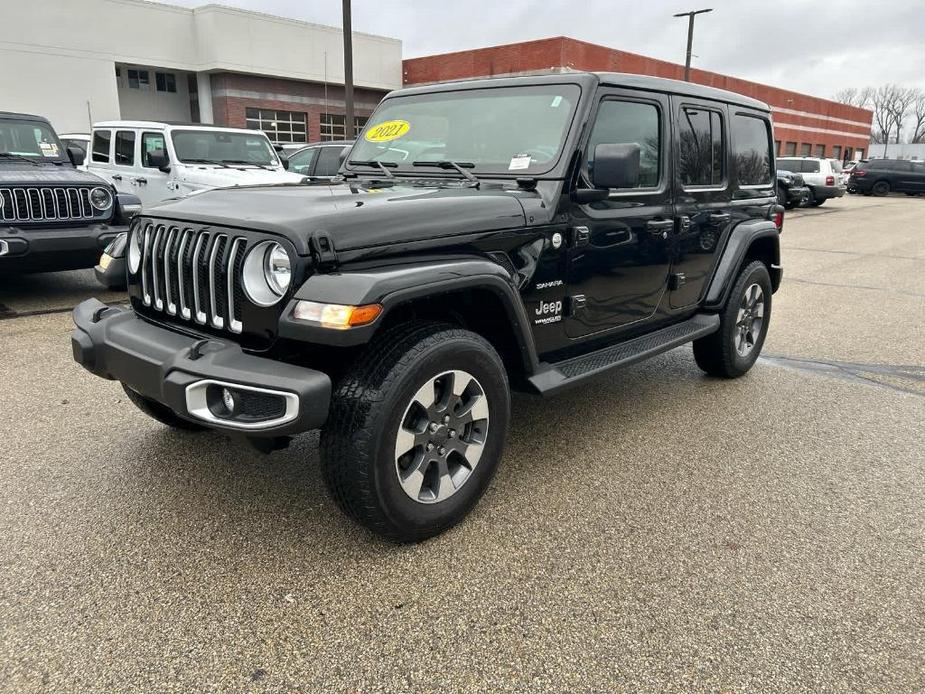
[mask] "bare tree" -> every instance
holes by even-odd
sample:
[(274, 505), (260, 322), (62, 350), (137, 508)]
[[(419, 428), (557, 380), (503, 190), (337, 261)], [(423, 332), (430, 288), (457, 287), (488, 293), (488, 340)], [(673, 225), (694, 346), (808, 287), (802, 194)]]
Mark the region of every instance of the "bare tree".
[(925, 142), (925, 90), (918, 88), (913, 88), (913, 98), (911, 115), (913, 122), (913, 127), (910, 142), (915, 143)]
[(916, 97), (916, 90), (913, 88), (908, 88), (896, 87), (895, 97), (891, 104), (891, 112), (896, 139), (897, 143), (902, 142), (901, 138), (904, 124)]
[(871, 102), (875, 90), (870, 87), (859, 88), (853, 87), (842, 89), (835, 93), (833, 97), (834, 101), (845, 104), (858, 107), (867, 107)]

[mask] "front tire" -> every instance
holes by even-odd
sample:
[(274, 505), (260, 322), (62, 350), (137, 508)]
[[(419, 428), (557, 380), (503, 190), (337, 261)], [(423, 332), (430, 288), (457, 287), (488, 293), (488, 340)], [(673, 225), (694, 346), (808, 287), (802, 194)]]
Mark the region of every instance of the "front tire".
[(696, 363), (706, 373), (713, 376), (727, 378), (736, 378), (743, 375), (753, 366), (761, 351), (768, 329), (771, 313), (771, 282), (767, 267), (761, 261), (753, 261), (742, 269), (731, 291), (720, 317), (720, 327), (718, 331), (693, 342), (693, 350)]
[(320, 443), (322, 474), (335, 502), (348, 515), (382, 537), (398, 542), (415, 542), (437, 535), (459, 522), (472, 509), (489, 484), (500, 461), (510, 416), (510, 393), (504, 365), (494, 348), (479, 335), (447, 324), (417, 321), (390, 329), (375, 340), (335, 388), (327, 424), (322, 431)]

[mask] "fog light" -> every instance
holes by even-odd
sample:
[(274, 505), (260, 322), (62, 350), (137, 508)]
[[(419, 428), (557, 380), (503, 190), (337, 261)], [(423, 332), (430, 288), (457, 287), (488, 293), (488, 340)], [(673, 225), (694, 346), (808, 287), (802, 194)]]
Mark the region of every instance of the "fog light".
[(223, 388), (221, 393), (222, 397), (222, 401), (226, 409), (228, 414), (234, 414), (236, 406), (236, 403), (234, 395), (228, 388)]

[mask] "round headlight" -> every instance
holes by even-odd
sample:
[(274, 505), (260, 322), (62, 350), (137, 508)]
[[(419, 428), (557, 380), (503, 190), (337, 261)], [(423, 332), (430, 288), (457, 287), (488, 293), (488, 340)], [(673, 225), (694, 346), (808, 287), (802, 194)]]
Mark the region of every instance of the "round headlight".
[(291, 263), (288, 253), (279, 244), (273, 243), (266, 252), (265, 257), (265, 273), (271, 289), (278, 295), (283, 295), (288, 288), (291, 280)]
[(286, 292), (291, 282), (291, 260), (285, 249), (278, 243), (271, 241), (264, 241), (253, 247), (245, 258), (242, 272), (243, 288), (249, 300), (259, 306), (268, 307), (277, 303)]
[(113, 197), (111, 193), (107, 188), (97, 187), (90, 190), (90, 201), (93, 207), (100, 211), (108, 210), (113, 204)]
[(142, 254), (143, 230), (141, 226), (137, 226), (131, 233), (129, 239), (127, 257), (128, 255), (128, 266), (130, 274), (135, 274), (138, 270), (140, 265)]

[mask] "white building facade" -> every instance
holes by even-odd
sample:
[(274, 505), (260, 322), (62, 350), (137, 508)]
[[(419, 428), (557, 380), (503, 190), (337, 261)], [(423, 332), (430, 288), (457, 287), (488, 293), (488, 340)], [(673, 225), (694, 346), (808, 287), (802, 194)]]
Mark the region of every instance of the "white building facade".
[[(140, 0), (31, 0), (0, 3), (0, 110), (34, 113), (47, 117), (59, 132), (88, 132), (91, 122), (116, 119), (145, 119), (211, 123), (264, 129), (276, 142), (301, 142), (350, 136), (344, 118), (342, 29), (328, 27), (212, 4), (192, 9)], [(354, 33), (353, 44), (356, 126), (361, 124), (385, 93), (402, 85), (401, 41), (385, 37)]]

